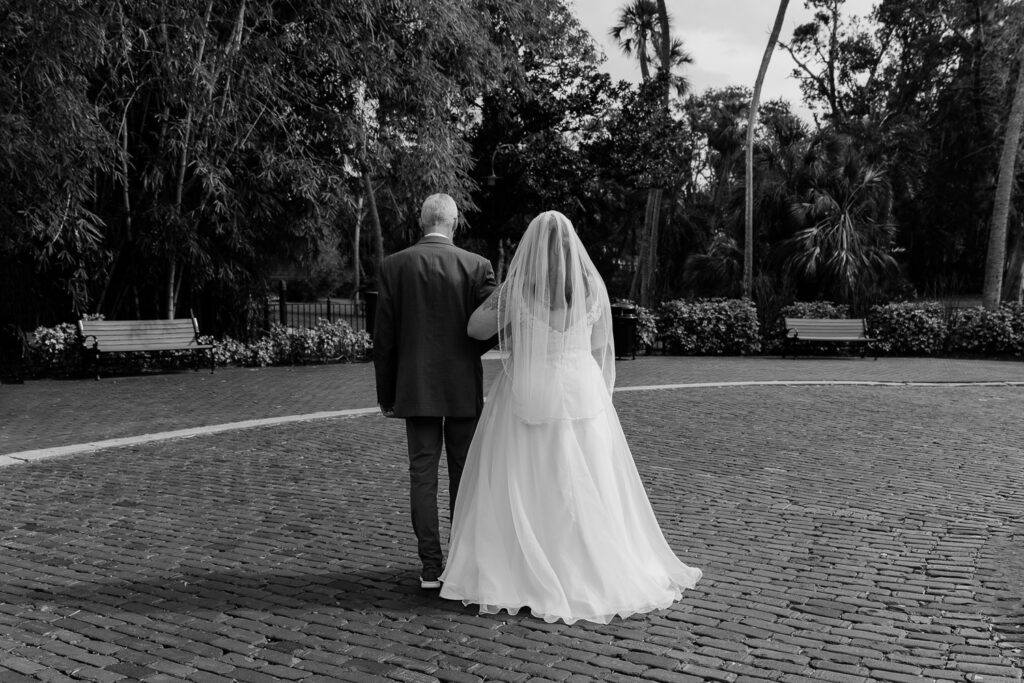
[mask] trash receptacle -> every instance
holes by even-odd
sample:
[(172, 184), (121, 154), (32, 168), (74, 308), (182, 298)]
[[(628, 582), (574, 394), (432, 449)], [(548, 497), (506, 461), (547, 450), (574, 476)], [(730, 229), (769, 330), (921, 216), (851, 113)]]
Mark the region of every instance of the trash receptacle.
[(635, 360), (636, 350), (636, 333), (638, 321), (635, 305), (625, 303), (611, 304), (613, 341), (615, 348), (616, 359), (629, 357)]

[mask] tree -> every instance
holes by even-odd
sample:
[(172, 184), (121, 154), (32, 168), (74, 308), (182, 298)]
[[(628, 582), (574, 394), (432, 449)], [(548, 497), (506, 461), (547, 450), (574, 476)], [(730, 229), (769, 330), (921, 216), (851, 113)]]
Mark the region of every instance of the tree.
[(804, 0), (807, 6), (815, 10), (813, 21), (797, 27), (790, 42), (780, 44), (790, 55), (796, 65), (793, 74), (800, 82), (805, 102), (814, 107), (824, 107), (824, 119), (841, 128), (849, 120), (858, 118), (870, 112), (877, 95), (883, 88), (878, 85), (879, 70), (887, 51), (890, 34), (882, 30), (876, 40), (857, 20), (844, 17), (842, 10), (846, 0)]
[(826, 136), (817, 139), (805, 156), (800, 183), (806, 186), (792, 201), (791, 210), (798, 227), (792, 236), (780, 242), (776, 248), (784, 269), (809, 293), (856, 305), (861, 303), (866, 295), (884, 284), (887, 277), (896, 273), (898, 268), (891, 252), (894, 234), (891, 218), (892, 194), (883, 170), (865, 161), (849, 136)]
[[(618, 21), (609, 31), (609, 35), (616, 41), (624, 54), (628, 57), (636, 57), (640, 67), (642, 80), (647, 81), (651, 78), (650, 65), (652, 58), (652, 49), (659, 40), (659, 8), (654, 0), (634, 0), (621, 8)], [(658, 54), (656, 48), (653, 54)]]
[[(673, 68), (693, 62), (680, 41), (671, 39), (670, 20), (664, 0), (635, 0), (623, 9), (619, 24), (610, 31), (626, 55), (638, 54), (643, 81), (642, 86), (654, 92), (657, 96), (648, 98), (659, 117), (667, 119), (673, 85), (680, 96), (686, 93), (687, 81), (673, 77)], [(650, 304), (658, 258), (659, 227), (664, 191), (664, 187), (648, 187), (643, 223), (638, 240), (635, 272), (630, 289), (630, 297), (646, 306)], [(658, 67), (656, 79), (650, 78), (649, 63), (651, 59), (648, 50), (653, 50)], [(666, 125), (659, 121), (658, 128)]]
[(1019, 42), (1020, 26), (1012, 18), (1020, 4), (996, 0), (880, 0), (866, 22), (844, 15), (844, 0), (812, 0), (814, 21), (797, 28), (787, 48), (794, 58), (806, 102), (815, 110), (818, 127), (843, 133), (857, 140), (865, 158), (885, 171), (893, 191), (893, 212), (901, 261), (914, 287), (929, 293), (974, 293), (982, 288), (1000, 141), (1007, 116), (1007, 73), (1016, 73), (1013, 58)]
[(1007, 121), (999, 164), (998, 177), (993, 207), (986, 262), (983, 295), (983, 305), (990, 310), (996, 310), (999, 306), (1001, 297), (1007, 238), (1007, 225), (1009, 218), (1011, 199), (1015, 176), (1015, 170), (1024, 119), (1024, 47), (1018, 51), (1018, 74), (1013, 94), (1012, 104)]
[(37, 312), (53, 308), (84, 311), (96, 273), (106, 267), (103, 218), (97, 214), (95, 173), (113, 177), (119, 173), (117, 137), (107, 128), (103, 110), (94, 106), (90, 96), (90, 75), (105, 58), (106, 46), (96, 38), (102, 34), (106, 21), (102, 13), (90, 5), (67, 6), (56, 1), (25, 1), (4, 3), (4, 29), (0, 34), (0, 101), (4, 102), (0, 125), (0, 246), (0, 271), (12, 279), (3, 306), (15, 306), (14, 299), (24, 299), (26, 325), (40, 322)]
[(742, 289), (744, 298), (750, 298), (753, 275), (753, 192), (753, 156), (754, 134), (757, 118), (761, 87), (781, 30), (789, 0), (780, 0), (779, 6), (771, 34), (760, 64), (749, 109), (746, 140), (745, 179), (745, 228), (743, 280)]
[(233, 0), (152, 0), (67, 3), (56, 0), (11, 0), (4, 12), (11, 29), (0, 36), (0, 100), (12, 104), (0, 121), (0, 215), (6, 230), (0, 241), (0, 271), (20, 273), (19, 284), (54, 299), (49, 283), (58, 282), (71, 301), (60, 315), (100, 311), (109, 317), (173, 315), (184, 308), (215, 309), (228, 317), (246, 309), (246, 299), (261, 292), (275, 263), (312, 259), (318, 249), (337, 249), (354, 204), (371, 189), (378, 193), (375, 260), (400, 240), (397, 229), (424, 195), (441, 187), (466, 204), (474, 185), (467, 132), (480, 98), (496, 80), (521, 78), (520, 57), (542, 42), (553, 43), (562, 27), (553, 20), (562, 4), (555, 0), (528, 0), (509, 4), (468, 6), (459, 0), (372, 2)]

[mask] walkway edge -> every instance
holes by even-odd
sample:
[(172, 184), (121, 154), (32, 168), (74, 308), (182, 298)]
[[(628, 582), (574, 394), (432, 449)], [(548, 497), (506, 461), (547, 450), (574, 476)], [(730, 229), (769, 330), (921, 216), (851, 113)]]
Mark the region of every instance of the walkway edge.
[(879, 381), (857, 380), (756, 380), (748, 381), (695, 383), (616, 387), (614, 392), (648, 391), (670, 389), (679, 389), (762, 386), (800, 386), (811, 385), (840, 386), (890, 386), (894, 387), (911, 386), (926, 386), (947, 387), (970, 386), (1024, 386), (1024, 382), (1018, 381)]
[(325, 419), (355, 417), (379, 412), (378, 407), (333, 411), (326, 411), (314, 413), (249, 420), (148, 434), (130, 437), (124, 437), (72, 445), (17, 452), (0, 455), (0, 466), (29, 462), (49, 458), (90, 452), (113, 447), (138, 445), (151, 442), (192, 437), (251, 428)]
[[(0, 454), (0, 468), (50, 458), (86, 453), (113, 447), (130, 446), (159, 441), (184, 438), (259, 427), (336, 418), (349, 418), (379, 413), (378, 407), (372, 407), (294, 415), (249, 420), (98, 441), (72, 445)], [(1024, 386), (1024, 382), (1014, 381), (936, 382), (890, 381), (801, 380), (765, 380), (759, 381), (720, 382), (633, 386), (616, 388), (615, 392), (629, 392), (684, 389), (765, 386), (891, 386), (895, 387), (914, 386), (956, 387), (963, 386)]]

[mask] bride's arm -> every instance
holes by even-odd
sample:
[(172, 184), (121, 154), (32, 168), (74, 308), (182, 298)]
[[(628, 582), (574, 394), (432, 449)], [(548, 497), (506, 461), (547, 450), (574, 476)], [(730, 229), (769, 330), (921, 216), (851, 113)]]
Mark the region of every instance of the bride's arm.
[(483, 340), (488, 340), (498, 333), (498, 300), (500, 287), (496, 287), (485, 301), (472, 313), (467, 326), (467, 334), (474, 339)]

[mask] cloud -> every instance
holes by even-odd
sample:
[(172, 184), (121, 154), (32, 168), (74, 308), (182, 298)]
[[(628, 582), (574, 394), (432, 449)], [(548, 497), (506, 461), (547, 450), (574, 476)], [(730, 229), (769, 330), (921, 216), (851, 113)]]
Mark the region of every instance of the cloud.
[[(675, 29), (695, 62), (683, 72), (691, 81), (694, 92), (736, 85), (752, 87), (777, 11), (777, 3), (769, 0), (667, 0)], [(637, 82), (641, 76), (635, 59), (624, 57), (608, 34), (626, 0), (575, 0), (572, 4), (582, 24), (605, 51), (607, 58), (604, 68), (614, 78)], [(791, 75), (794, 65), (788, 54), (777, 50), (772, 58), (762, 91), (762, 101), (780, 98), (788, 99), (797, 112), (809, 119), (809, 114), (802, 104), (799, 84)], [(787, 41), (796, 26), (810, 20), (812, 14), (800, 0), (791, 0), (781, 38)], [(877, 0), (847, 0), (844, 13), (863, 16), (870, 12)]]

